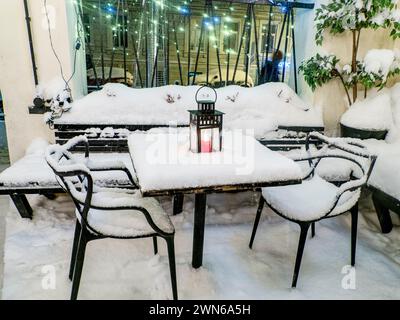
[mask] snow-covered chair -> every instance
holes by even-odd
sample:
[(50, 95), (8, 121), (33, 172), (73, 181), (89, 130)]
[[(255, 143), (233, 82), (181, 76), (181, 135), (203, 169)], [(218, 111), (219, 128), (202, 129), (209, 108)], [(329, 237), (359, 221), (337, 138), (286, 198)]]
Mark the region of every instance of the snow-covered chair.
[[(270, 188), (263, 188), (250, 241), (249, 247), (252, 248), (261, 213), (265, 202), (275, 212), (282, 217), (298, 224), (301, 230), (293, 277), (292, 287), (296, 287), (304, 247), (308, 230), (311, 224), (314, 233), (314, 223), (320, 220), (337, 216), (350, 211), (351, 215), (351, 265), (355, 266), (356, 239), (358, 215), (358, 201), (362, 187), (366, 184), (377, 157), (366, 150), (356, 139), (342, 138), (329, 138), (317, 133), (313, 133), (309, 136), (320, 140), (323, 144), (323, 148), (311, 152), (309, 148), (306, 153), (294, 160), (299, 162), (308, 161), (310, 170), (305, 174), (302, 184)], [(355, 164), (359, 169), (356, 177), (338, 186), (323, 179), (318, 175), (316, 169), (321, 160), (327, 158), (334, 158), (347, 160)]]
[(174, 227), (167, 215), (156, 199), (152, 198), (143, 198), (137, 190), (114, 188), (106, 188), (95, 185), (91, 170), (122, 170), (128, 175), (130, 180), (134, 183), (130, 173), (117, 163), (91, 163), (87, 165), (88, 161), (83, 161), (72, 154), (69, 150), (80, 143), (87, 144), (87, 138), (83, 136), (77, 136), (61, 146), (57, 144), (49, 146), (46, 152), (46, 161), (55, 173), (60, 186), (68, 192), (75, 204), (77, 216), (69, 277), (73, 281), (71, 297), (74, 301), (77, 297), (84, 260), (86, 245), (89, 241), (107, 238), (122, 239), (153, 238), (154, 252), (157, 253), (157, 237), (162, 237), (167, 241), (173, 298), (177, 299), (174, 241)]

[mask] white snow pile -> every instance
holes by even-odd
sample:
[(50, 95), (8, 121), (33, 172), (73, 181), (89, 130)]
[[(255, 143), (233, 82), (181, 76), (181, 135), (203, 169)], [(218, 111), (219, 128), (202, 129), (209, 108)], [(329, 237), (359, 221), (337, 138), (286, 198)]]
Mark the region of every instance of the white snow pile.
[[(178, 86), (172, 85), (154, 88), (134, 89), (121, 84), (110, 84), (105, 85), (102, 90), (90, 94), (74, 102), (71, 110), (61, 118), (56, 120), (56, 123), (97, 124), (132, 124), (169, 125), (173, 124), (184, 125), (188, 124), (189, 118), (187, 110), (192, 109), (197, 109), (195, 94), (200, 86)], [(246, 88), (238, 86), (230, 86), (217, 89), (218, 97), (215, 108), (225, 113), (224, 120), (225, 128), (245, 129), (250, 128), (256, 129), (256, 135), (261, 136), (272, 130), (276, 130), (279, 125), (294, 126), (323, 126), (322, 115), (320, 111), (304, 103), (289, 86), (282, 83), (269, 83), (251, 88)]]
[(393, 122), (390, 91), (388, 90), (384, 90), (374, 96), (366, 98), (367, 99), (355, 103), (341, 116), (341, 123), (346, 126), (359, 129), (370, 130), (388, 130), (392, 128)]
[[(10, 188), (28, 188), (30, 187), (37, 188), (37, 186), (58, 187), (59, 185), (52, 170), (48, 165), (45, 158), (45, 152), (49, 142), (41, 138), (33, 140), (29, 147), (27, 148), (25, 156), (20, 159), (11, 166), (0, 173), (0, 186)], [(94, 152), (90, 154), (90, 161), (87, 163), (92, 167), (94, 163), (98, 166), (112, 162), (116, 163), (116, 158), (120, 162), (124, 163), (125, 167), (129, 169), (134, 177), (131, 156), (127, 153), (106, 153)], [(93, 171), (92, 175), (97, 185), (105, 186), (122, 185), (127, 185), (130, 183), (126, 174), (121, 171)], [(78, 161), (85, 161), (83, 153), (75, 154), (74, 155)]]
[(391, 94), (392, 116), (393, 116), (393, 122), (394, 124), (391, 130), (390, 130), (388, 139), (390, 139), (389, 143), (390, 142), (400, 139), (400, 83), (396, 83), (390, 90)]
[(397, 199), (400, 199), (400, 169), (399, 165), (400, 153), (400, 140), (391, 143), (381, 140), (371, 139), (364, 141), (370, 151), (371, 151), (378, 155), (378, 156), (368, 184), (374, 187)]
[(370, 90), (368, 99), (358, 101), (354, 104), (343, 114), (340, 122), (344, 125), (359, 129), (370, 130), (385, 130), (389, 131), (385, 141), (392, 143), (400, 139), (400, 83), (396, 83), (393, 87), (380, 90)]
[(64, 96), (68, 94), (65, 90), (66, 85), (64, 80), (60, 77), (56, 77), (49, 81), (41, 83), (36, 87), (36, 94), (46, 100), (53, 100), (51, 99), (57, 100), (58, 97), (61, 101), (65, 101)]
[(40, 138), (35, 138), (30, 144), (26, 150), (25, 155), (31, 155), (44, 156), (47, 146), (48, 148), (49, 143), (46, 139)]
[(385, 140), (379, 140), (371, 139), (364, 141), (370, 151), (378, 155), (377, 160), (369, 180), (369, 185), (374, 187), (397, 199), (400, 199), (400, 169), (399, 165), (400, 153), (400, 82), (389, 89), (386, 88), (377, 92), (371, 92), (371, 97), (363, 101), (355, 103), (342, 117), (341, 122), (346, 125), (360, 129), (377, 130), (389, 130)]
[(384, 82), (390, 72), (399, 67), (399, 55), (398, 51), (387, 49), (373, 49), (368, 51), (363, 60), (366, 71), (372, 73), (378, 74), (383, 76)]

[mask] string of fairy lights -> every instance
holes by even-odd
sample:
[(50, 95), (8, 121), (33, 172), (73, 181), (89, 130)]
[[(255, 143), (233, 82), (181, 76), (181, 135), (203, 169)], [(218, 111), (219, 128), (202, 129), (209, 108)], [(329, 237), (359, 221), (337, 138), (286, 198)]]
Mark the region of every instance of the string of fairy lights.
[[(118, 9), (123, 1), (124, 0), (113, 0), (115, 1), (108, 2), (104, 4), (104, 16), (110, 23), (111, 29), (114, 33), (114, 37), (118, 37), (115, 32), (118, 28), (122, 28), (124, 26), (118, 21), (120, 18), (120, 14), (118, 14)], [(193, 1), (182, 1), (182, 5), (168, 5), (168, 1), (157, 0), (153, 1), (163, 9), (170, 9), (173, 14), (174, 10), (176, 14), (180, 14), (180, 17), (191, 14), (191, 9), (187, 6)], [(231, 29), (227, 30), (229, 23), (233, 20), (231, 16), (225, 12), (222, 12), (222, 17), (225, 22), (223, 26), (224, 30), (224, 36), (234, 35), (235, 31)], [(83, 7), (85, 12), (90, 12), (90, 9), (97, 10), (99, 6), (96, 4), (89, 5), (85, 3), (92, 2), (83, 0)], [(180, 25), (176, 27), (178, 32), (185, 32), (185, 27), (182, 23), (184, 19), (180, 19)], [(134, 18), (133, 23), (143, 25), (144, 21), (143, 22), (143, 12), (141, 18)], [(213, 26), (211, 22), (206, 20), (205, 24), (209, 30), (213, 30)], [(228, 9), (231, 13), (235, 11), (234, 5), (230, 1)], [(136, 6), (140, 1), (134, 0), (132, 1), (125, 1), (126, 3), (130, 3)], [(161, 24), (157, 19), (150, 22), (154, 25)], [(220, 22), (219, 15), (213, 18), (215, 22)], [(167, 26), (169, 24), (169, 20), (164, 18), (163, 23)], [(203, 13), (202, 17), (209, 18), (209, 14)], [(214, 9), (217, 10), (221, 7), (214, 4)], [(131, 31), (126, 26), (125, 31), (129, 34)], [(150, 11), (146, 10), (144, 13), (146, 15), (150, 15)], [(132, 21), (128, 19), (127, 21), (127, 25), (131, 25)], [(194, 26), (197, 28), (201, 27), (197, 22)], [(138, 29), (132, 32), (136, 34), (139, 34)], [(123, 12), (128, 14), (128, 9), (124, 9)], [(90, 30), (90, 25), (86, 25), (86, 29)], [(92, 19), (96, 20), (97, 16), (93, 16)], [(112, 23), (113, 18), (117, 23)], [(154, 33), (150, 29), (149, 34)], [(164, 17), (161, 14), (160, 18), (163, 19)], [(174, 32), (174, 28), (170, 31)], [(115, 46), (112, 50), (116, 50)], [(213, 39), (216, 37), (210, 37)]]
[[(233, 55), (240, 53), (239, 42), (246, 43), (247, 37), (252, 37), (251, 29), (257, 24), (261, 23), (259, 18), (252, 20), (246, 11), (246, 4), (229, 1), (211, 1), (211, 6), (208, 11), (203, 10), (204, 0), (89, 0), (82, 0), (83, 15), (86, 17), (84, 25), (87, 43), (92, 48), (91, 52), (96, 52), (97, 43), (93, 40), (96, 36), (100, 38), (101, 54), (96, 54), (96, 62), (92, 54), (93, 70), (101, 64), (103, 82), (112, 78), (112, 67), (116, 55), (124, 57), (124, 64), (125, 80), (127, 67), (126, 57), (133, 55), (134, 63), (135, 82), (132, 86), (153, 86), (154, 79), (158, 66), (153, 63), (160, 61), (160, 54), (164, 60), (164, 65), (169, 63), (171, 59), (181, 60), (184, 55), (189, 56), (185, 63), (179, 62), (179, 69), (183, 63), (187, 68), (187, 74), (180, 76), (180, 84), (187, 77), (189, 83), (190, 66), (194, 66), (194, 62), (190, 55), (190, 51), (195, 55), (197, 50), (201, 51), (200, 57), (204, 58), (204, 52), (211, 50), (219, 57), (222, 48), (224, 56), (223, 63), (227, 69), (236, 63), (232, 59)], [(271, 52), (270, 41), (266, 35), (265, 25), (263, 31), (261, 57), (257, 56), (257, 70), (261, 66), (258, 60), (263, 61), (268, 57), (268, 52)], [(274, 16), (279, 9), (273, 9), (269, 6), (264, 17), (266, 22), (276, 19), (274, 24), (278, 24), (282, 20), (280, 15)], [(239, 19), (245, 22), (244, 28), (250, 32), (241, 32)], [(202, 32), (204, 37), (200, 48), (198, 43)], [(112, 33), (111, 47), (107, 35)], [(104, 70), (108, 61), (111, 66), (106, 68), (107, 74)], [(242, 49), (242, 56), (246, 54), (246, 50)], [(148, 60), (153, 62), (148, 68)], [(143, 77), (143, 68), (147, 69)], [(141, 65), (139, 61), (146, 62)]]

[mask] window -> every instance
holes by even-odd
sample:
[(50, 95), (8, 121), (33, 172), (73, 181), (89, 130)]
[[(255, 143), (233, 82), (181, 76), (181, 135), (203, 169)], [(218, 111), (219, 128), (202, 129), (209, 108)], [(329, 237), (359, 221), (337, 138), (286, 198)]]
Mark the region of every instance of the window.
[(113, 46), (116, 48), (123, 48), (123, 47), (127, 48), (128, 46), (128, 34), (127, 27), (128, 17), (125, 15), (120, 15), (118, 19), (117, 26), (113, 27), (113, 34), (112, 32), (113, 38)]
[(83, 26), (86, 39), (85, 39), (88, 44), (90, 44), (91, 40), (90, 23), (90, 18), (89, 14), (85, 13), (84, 15), (83, 13), (82, 20)]
[(277, 24), (271, 23), (270, 27), (270, 31), (269, 42), (267, 45), (268, 33), (268, 23), (265, 24), (262, 24), (261, 37), (260, 42), (261, 40), (260, 47), (260, 53), (265, 53), (266, 51), (267, 46), (268, 48), (268, 53), (270, 53), (274, 51), (275, 42), (278, 26)]
[(240, 24), (237, 20), (233, 22), (225, 22), (223, 26), (223, 51), (227, 53), (229, 51), (235, 51), (238, 46), (238, 43), (240, 35), (239, 36), (240, 30)]
[(209, 41), (209, 46), (210, 50), (214, 50), (214, 45), (220, 46), (220, 29), (221, 17), (217, 16), (213, 17), (205, 18), (192, 19), (191, 28), (191, 39), (190, 48), (193, 52), (198, 50), (199, 43), (201, 30), (201, 23), (204, 23), (203, 30), (203, 35), (202, 44), (199, 52), (205, 52), (207, 49), (207, 41)]
[[(190, 48), (192, 52), (198, 50), (198, 48), (200, 37), (201, 29), (201, 25), (200, 25), (202, 20), (194, 20), (193, 18), (191, 26), (191, 37)], [(203, 52), (205, 47), (205, 30), (203, 30), (203, 39), (202, 43), (201, 52)]]

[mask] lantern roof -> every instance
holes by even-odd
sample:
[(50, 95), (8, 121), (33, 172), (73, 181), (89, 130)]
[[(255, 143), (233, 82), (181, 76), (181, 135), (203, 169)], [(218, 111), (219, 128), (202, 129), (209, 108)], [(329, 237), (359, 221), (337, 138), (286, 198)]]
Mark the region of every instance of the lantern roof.
[(188, 110), (189, 113), (196, 115), (221, 115), (226, 114), (222, 112), (217, 110), (208, 111), (198, 110)]
[(215, 100), (207, 99), (209, 100), (198, 100), (197, 103), (202, 104), (215, 104)]

